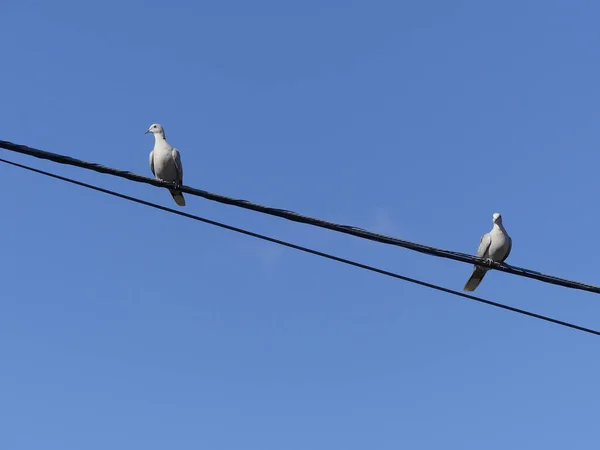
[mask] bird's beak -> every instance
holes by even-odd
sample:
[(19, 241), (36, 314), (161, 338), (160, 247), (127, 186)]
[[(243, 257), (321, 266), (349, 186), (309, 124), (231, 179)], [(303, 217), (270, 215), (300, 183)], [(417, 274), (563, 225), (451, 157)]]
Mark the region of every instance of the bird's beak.
[(148, 130), (146, 130), (144, 134), (146, 134), (150, 132), (149, 128)]

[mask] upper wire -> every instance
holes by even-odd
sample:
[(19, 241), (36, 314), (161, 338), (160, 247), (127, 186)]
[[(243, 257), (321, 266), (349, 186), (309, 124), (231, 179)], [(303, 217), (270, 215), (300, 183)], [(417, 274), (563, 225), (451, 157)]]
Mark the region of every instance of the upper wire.
[[(446, 250), (404, 240), (365, 230), (354, 226), (344, 225), (300, 214), (292, 211), (265, 206), (245, 200), (237, 199), (186, 186), (178, 186), (179, 191), (221, 203), (259, 212), (297, 222), (331, 230), (369, 240), (401, 247), (414, 251), (430, 255), (495, 269), (504, 272), (556, 285), (600, 294), (600, 287), (546, 274), (536, 271), (506, 264), (493, 262), (463, 253)], [(170, 189), (175, 186), (171, 183), (165, 182), (133, 173), (81, 160), (67, 156), (49, 152), (6, 141), (0, 139), (0, 148), (46, 160), (82, 168), (127, 179), (133, 181)]]

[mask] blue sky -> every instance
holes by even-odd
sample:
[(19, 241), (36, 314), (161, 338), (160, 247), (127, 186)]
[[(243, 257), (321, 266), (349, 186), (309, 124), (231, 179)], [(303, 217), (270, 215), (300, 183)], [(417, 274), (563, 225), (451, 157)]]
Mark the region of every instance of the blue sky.
[[(152, 139), (142, 133), (155, 121), (164, 125), (169, 141), (180, 149), (185, 169), (185, 184), (473, 255), (495, 212), (501, 212), (514, 244), (509, 263), (598, 285), (596, 239), (600, 115), (599, 4), (591, 1), (332, 1), (108, 1), (100, 2), (6, 0), (0, 4), (3, 48), (1, 138), (147, 175)], [(2, 300), (0, 304), (0, 447), (11, 450), (128, 449), (422, 449), (591, 448), (598, 439), (598, 338), (348, 267), (119, 200), (2, 165)], [(273, 218), (188, 196), (187, 211), (460, 290), (471, 272), (469, 266)], [(476, 293), (483, 297), (600, 329), (599, 297), (501, 273), (489, 273)], [(3, 156), (173, 207), (171, 197), (163, 190), (1, 151)]]

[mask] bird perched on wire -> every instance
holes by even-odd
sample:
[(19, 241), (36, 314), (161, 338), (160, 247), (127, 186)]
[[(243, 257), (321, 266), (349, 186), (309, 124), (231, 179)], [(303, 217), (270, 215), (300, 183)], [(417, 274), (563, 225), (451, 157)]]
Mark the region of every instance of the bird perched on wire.
[(152, 124), (144, 134), (153, 133), (155, 140), (154, 148), (149, 156), (150, 167), (152, 172), (158, 180), (173, 183), (176, 187), (169, 190), (176, 204), (180, 206), (185, 206), (185, 200), (182, 193), (176, 188), (182, 185), (183, 181), (183, 170), (180, 155), (178, 150), (174, 148), (166, 141), (164, 128), (159, 124)]
[[(493, 227), (491, 231), (482, 236), (476, 257), (499, 263), (504, 262), (510, 254), (512, 246), (512, 239), (508, 235), (502, 223), (502, 216), (498, 213), (493, 213)], [(483, 279), (489, 268), (475, 265), (472, 274), (462, 290), (465, 292), (471, 292), (475, 290)]]

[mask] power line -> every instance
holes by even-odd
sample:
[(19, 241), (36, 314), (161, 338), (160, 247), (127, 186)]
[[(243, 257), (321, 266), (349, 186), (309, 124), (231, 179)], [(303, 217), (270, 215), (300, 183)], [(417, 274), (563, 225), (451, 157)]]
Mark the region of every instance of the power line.
[[(529, 278), (556, 285), (600, 294), (600, 287), (545, 274), (532, 270), (509, 265), (505, 263), (495, 263), (466, 254), (432, 247), (372, 232), (356, 227), (339, 224), (299, 214), (291, 211), (269, 207), (243, 200), (229, 197), (185, 186), (180, 186), (179, 190), (185, 193), (221, 203), (247, 209), (297, 222), (331, 230), (369, 240), (401, 247), (426, 254), (491, 268), (515, 275)], [(133, 181), (165, 188), (173, 188), (173, 184), (135, 174), (130, 172), (112, 168), (95, 163), (88, 162), (70, 157), (0, 140), (0, 148), (54, 162), (78, 167), (123, 178)]]
[(4, 163), (53, 178), (127, 200), (153, 208), (164, 211), (242, 234), (328, 259), (405, 281), (432, 289), (461, 297), (491, 306), (577, 330), (600, 336), (600, 331), (595, 330), (528, 311), (488, 300), (483, 298), (467, 294), (415, 279), (354, 261), (329, 254), (246, 230), (166, 207), (137, 198), (65, 177), (0, 158), (0, 162)]

